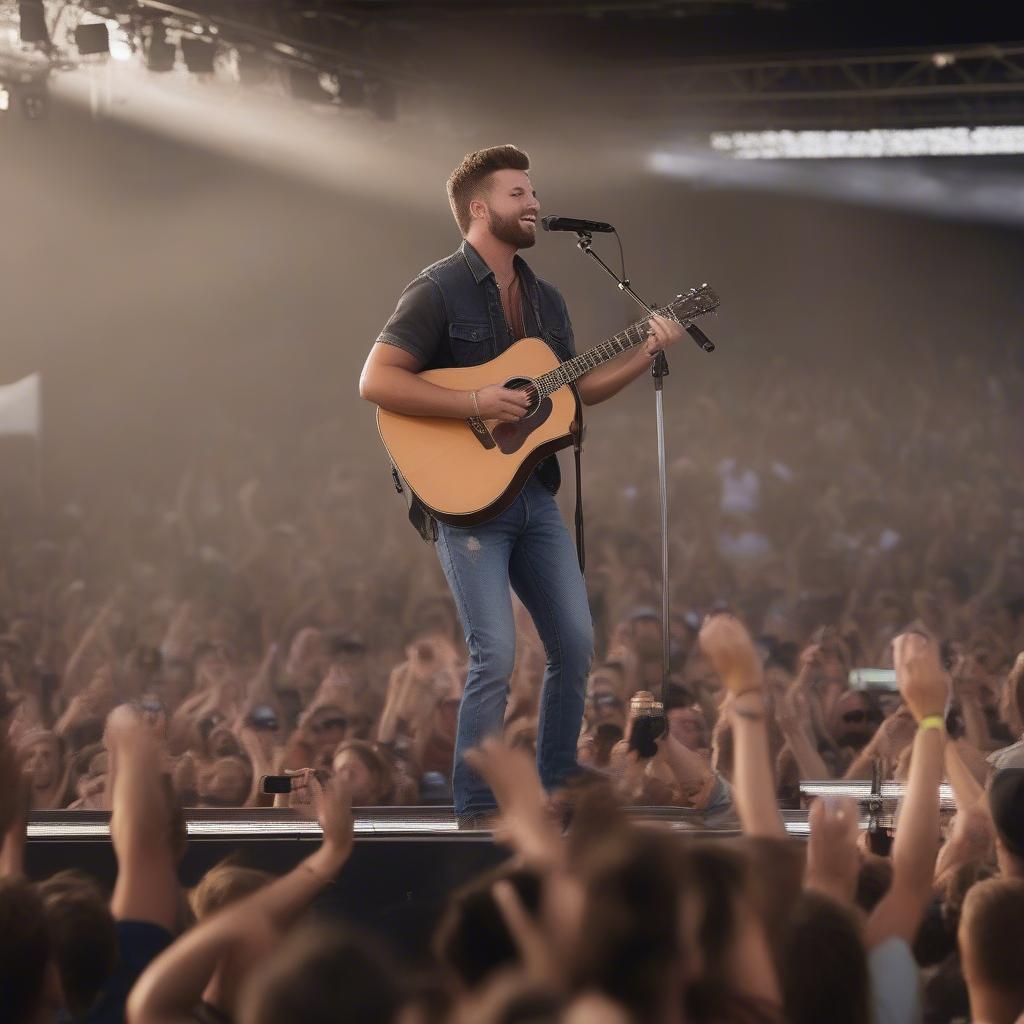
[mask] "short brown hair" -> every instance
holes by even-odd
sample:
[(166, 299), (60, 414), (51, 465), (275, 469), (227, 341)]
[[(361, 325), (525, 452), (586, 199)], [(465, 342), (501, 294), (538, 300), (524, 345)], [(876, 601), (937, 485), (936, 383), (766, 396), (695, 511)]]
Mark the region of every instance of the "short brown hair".
[(95, 879), (76, 869), (67, 869), (52, 876), (38, 886), (52, 945), (52, 955), (57, 965), (68, 1010), (75, 1017), (85, 1014), (117, 964), (118, 940), (116, 926), (105, 896)]
[(447, 192), (454, 217), (463, 235), (467, 234), (471, 221), (469, 207), (472, 200), (478, 196), (491, 174), (502, 169), (529, 171), (530, 163), (527, 153), (510, 144), (480, 150), (466, 154), (461, 162), (453, 171), (447, 181)]
[(197, 885), (189, 894), (189, 902), (193, 913), (198, 920), (203, 920), (212, 913), (249, 895), (271, 882), (274, 876), (268, 872), (230, 863), (221, 863), (208, 870)]
[(1015, 995), (1019, 1005), (1018, 1013), (1024, 1009), (1024, 879), (995, 878), (977, 883), (968, 890), (963, 906), (960, 926), (961, 954), (970, 964), (968, 981), (974, 980), (1001, 992)]
[(336, 1021), (358, 1021), (362, 1024), (388, 1024), (396, 1018), (404, 1000), (401, 979), (389, 956), (370, 935), (356, 933), (338, 925), (312, 924), (301, 927), (290, 934), (263, 968), (250, 974), (243, 989), (237, 1019), (244, 1024), (275, 1024), (280, 1021), (294, 1020), (314, 1024), (329, 1024)]
[(47, 967), (50, 961), (50, 941), (42, 902), (34, 886), (22, 878), (0, 878), (0, 1004), (3, 1008), (5, 1020), (18, 1024), (36, 1019), (45, 989)]

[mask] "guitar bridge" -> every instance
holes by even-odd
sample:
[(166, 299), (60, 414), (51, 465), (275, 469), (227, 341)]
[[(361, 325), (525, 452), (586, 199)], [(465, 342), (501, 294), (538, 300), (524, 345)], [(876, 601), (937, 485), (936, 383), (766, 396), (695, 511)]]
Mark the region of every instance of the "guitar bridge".
[(475, 436), (485, 450), (489, 450), (496, 447), (496, 443), (487, 426), (481, 418), (473, 416), (467, 420)]

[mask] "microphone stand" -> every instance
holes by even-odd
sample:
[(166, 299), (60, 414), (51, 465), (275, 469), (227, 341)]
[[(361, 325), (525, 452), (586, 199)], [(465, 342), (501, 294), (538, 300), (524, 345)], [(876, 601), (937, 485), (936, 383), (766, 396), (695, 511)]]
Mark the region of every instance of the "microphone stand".
[[(669, 573), (668, 510), (668, 493), (664, 423), (663, 380), (670, 373), (664, 351), (659, 351), (651, 366), (651, 373), (654, 380), (660, 498), (662, 589), (662, 689), (661, 698), (663, 707), (667, 697), (670, 673), (670, 629), (669, 606), (670, 581)], [(656, 310), (649, 305), (635, 292), (628, 279), (620, 279), (613, 269), (607, 265), (592, 247), (592, 233), (587, 231), (577, 231), (577, 247), (587, 256), (591, 257), (616, 284), (619, 290), (630, 296), (636, 303), (650, 315), (655, 315)], [(704, 351), (713, 351), (715, 346), (698, 327), (690, 325), (685, 329)]]

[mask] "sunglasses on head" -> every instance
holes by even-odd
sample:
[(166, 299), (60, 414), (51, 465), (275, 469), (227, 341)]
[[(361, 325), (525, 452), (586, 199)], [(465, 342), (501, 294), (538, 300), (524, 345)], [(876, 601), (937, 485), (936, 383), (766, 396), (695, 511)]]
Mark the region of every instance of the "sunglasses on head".
[(849, 724), (876, 723), (881, 722), (883, 716), (880, 711), (873, 709), (864, 710), (859, 709), (846, 712), (842, 714), (842, 721)]

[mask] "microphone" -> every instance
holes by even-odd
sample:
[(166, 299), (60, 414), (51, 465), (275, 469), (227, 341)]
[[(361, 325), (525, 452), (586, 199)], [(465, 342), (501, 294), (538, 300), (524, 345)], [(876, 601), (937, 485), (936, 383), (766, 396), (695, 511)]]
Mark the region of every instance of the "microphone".
[(686, 329), (689, 334), (702, 350), (709, 353), (715, 351), (716, 346), (700, 328), (693, 324), (689, 324)]
[(580, 233), (611, 233), (616, 230), (609, 223), (563, 217), (551, 216), (546, 216), (541, 219), (541, 223), (545, 231), (570, 231)]

